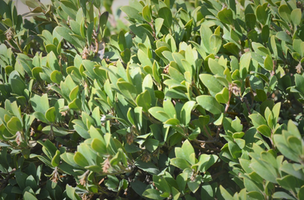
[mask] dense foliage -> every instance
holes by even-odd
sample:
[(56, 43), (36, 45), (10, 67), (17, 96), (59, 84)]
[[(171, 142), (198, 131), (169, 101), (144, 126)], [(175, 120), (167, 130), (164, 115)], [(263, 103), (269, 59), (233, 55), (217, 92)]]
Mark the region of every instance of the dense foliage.
[[(304, 199), (304, 163), (303, 130), (304, 76), (303, 70), (304, 54), (304, 27), (303, 14), (304, 4), (297, 0), (207, 0), (201, 1), (163, 0), (130, 0), (130, 6), (124, 6), (118, 12), (111, 9), (112, 0), (52, 0), (52, 5), (43, 5), (37, 0), (21, 0), (33, 10), (27, 17), (18, 15), (13, 1), (0, 0), (0, 183), (0, 199), (140, 199), (233, 199), (237, 200), (254, 199)], [(122, 10), (127, 16), (128, 24), (119, 17)]]

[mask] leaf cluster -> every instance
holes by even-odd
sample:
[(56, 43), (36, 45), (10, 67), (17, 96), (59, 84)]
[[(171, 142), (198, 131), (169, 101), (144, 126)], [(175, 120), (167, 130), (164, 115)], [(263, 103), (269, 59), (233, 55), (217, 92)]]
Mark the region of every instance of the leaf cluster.
[[(304, 199), (304, 151), (303, 142), (304, 126), (303, 113), (304, 91), (304, 23), (303, 18), (304, 4), (297, 0), (240, 0), (236, 1), (226, 0), (187, 1), (177, 0), (129, 0), (130, 5), (121, 7), (118, 12), (111, 10), (112, 0), (52, 0), (51, 5), (43, 5), (37, 0), (22, 0), (32, 11), (26, 16), (18, 15), (13, 1), (0, 1), (0, 199), (7, 199), (182, 199), (233, 199), (237, 200), (254, 199)], [(123, 21), (120, 17), (121, 11), (127, 16)]]

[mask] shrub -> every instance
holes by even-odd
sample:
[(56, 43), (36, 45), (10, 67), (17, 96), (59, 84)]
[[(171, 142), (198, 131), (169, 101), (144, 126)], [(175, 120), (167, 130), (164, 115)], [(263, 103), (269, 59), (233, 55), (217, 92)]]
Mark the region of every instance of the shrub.
[[(304, 199), (304, 168), (303, 127), (304, 77), (303, 73), (304, 41), (303, 4), (296, 0), (285, 1), (273, 0), (238, 1), (222, 0), (195, 1), (167, 0), (130, 0), (130, 6), (124, 6), (120, 9), (127, 15), (128, 25), (119, 19), (120, 12), (111, 11), (112, 0), (97, 1), (55, 0), (49, 5), (43, 5), (37, 0), (29, 1), (23, 0), (32, 10), (28, 19), (18, 15), (13, 1), (0, 1), (0, 67), (0, 139), (1, 199), (86, 199), (90, 198), (127, 199), (257, 199)], [(117, 22), (108, 22), (109, 16)]]

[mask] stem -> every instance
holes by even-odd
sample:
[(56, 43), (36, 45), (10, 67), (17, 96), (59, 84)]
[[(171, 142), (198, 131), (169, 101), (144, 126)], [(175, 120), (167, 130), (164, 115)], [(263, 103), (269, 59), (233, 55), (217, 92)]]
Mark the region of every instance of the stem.
[(204, 130), (206, 133), (209, 139), (212, 139), (213, 138), (206, 127), (204, 125)]

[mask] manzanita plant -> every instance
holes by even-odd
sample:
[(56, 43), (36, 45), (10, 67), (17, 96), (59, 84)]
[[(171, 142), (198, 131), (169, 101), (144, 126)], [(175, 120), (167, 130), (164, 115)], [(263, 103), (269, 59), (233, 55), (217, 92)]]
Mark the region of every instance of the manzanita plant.
[[(24, 17), (18, 14), (13, 0), (0, 1), (0, 199), (120, 199), (232, 199), (236, 200), (255, 199), (304, 199), (304, 150), (303, 143), (304, 125), (303, 114), (304, 92), (304, 4), (298, 0), (208, 0), (204, 1), (162, 0), (129, 0), (129, 6), (122, 6), (119, 11), (111, 10), (113, 0), (52, 0), (50, 5), (45, 5), (36, 0), (22, 0), (32, 11)], [(125, 19), (121, 18), (120, 13), (125, 13)]]

